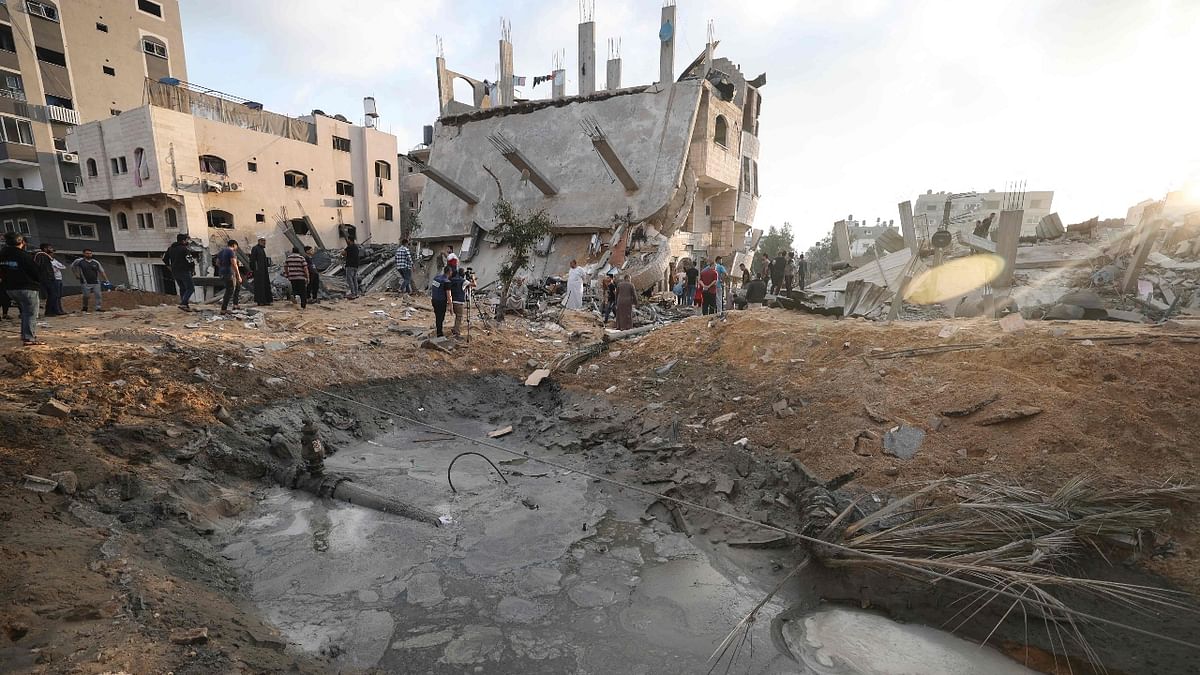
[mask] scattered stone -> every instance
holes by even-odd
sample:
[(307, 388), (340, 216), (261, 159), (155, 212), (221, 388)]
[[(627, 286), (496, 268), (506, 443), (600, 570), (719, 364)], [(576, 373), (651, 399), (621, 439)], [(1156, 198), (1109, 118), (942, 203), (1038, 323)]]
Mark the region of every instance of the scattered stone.
[(271, 352), (280, 351), (286, 349), (288, 345), (284, 342), (280, 341), (272, 341), (264, 344), (263, 347), (266, 351)]
[(874, 409), (869, 405), (864, 405), (864, 409), (867, 416), (873, 421), (882, 424), (886, 424), (892, 421), (890, 417)]
[(1044, 316), (1044, 320), (1080, 320), (1084, 318), (1085, 312), (1084, 308), (1076, 305), (1061, 304), (1057, 304), (1050, 309)]
[(929, 431), (931, 432), (935, 432), (939, 431), (947, 425), (945, 419), (937, 415), (935, 415), (930, 417), (928, 421)]
[(23, 476), (24, 480), (22, 487), (28, 490), (40, 493), (47, 493), (56, 489), (58, 485), (56, 481), (29, 474)]
[(412, 575), (407, 584), (407, 599), (409, 603), (427, 606), (437, 605), (445, 599), (441, 584), (441, 575), (435, 572), (425, 572)]
[(540, 366), (539, 362), (533, 359), (529, 359), (526, 364), (528, 368), (532, 369), (536, 369)]
[(678, 363), (678, 359), (673, 359), (666, 364), (655, 369), (656, 375), (660, 376), (664, 376), (668, 374)]
[(1018, 313), (1014, 312), (1007, 315), (999, 321), (999, 325), (1002, 331), (1006, 333), (1014, 333), (1024, 331), (1027, 326), (1022, 316)]
[(445, 663), (453, 665), (464, 665), (481, 663), (488, 660), (499, 660), (505, 648), (503, 634), (500, 628), (492, 626), (469, 625), (464, 627), (462, 634), (457, 638), (453, 640), (445, 647), (442, 659)]
[(391, 648), (399, 650), (418, 649), (426, 648), (440, 645), (451, 641), (454, 637), (454, 629), (451, 628), (420, 635), (410, 638), (392, 643)]
[(536, 387), (540, 385), (543, 380), (551, 375), (551, 370), (542, 368), (533, 371), (527, 378), (524, 384), (529, 387)]
[(893, 466), (889, 466), (882, 469), (882, 473), (887, 476), (892, 477), (898, 476), (900, 473), (900, 469)]
[(611, 394), (617, 391), (617, 387), (618, 386), (615, 385), (608, 387), (605, 391), (606, 394)]
[(733, 420), (737, 415), (736, 411), (735, 412), (727, 413), (714, 418), (709, 423), (714, 426), (723, 424)]
[(1139, 312), (1118, 310), (1107, 310), (1107, 316), (1108, 320), (1136, 323), (1145, 323), (1146, 319), (1145, 315)]
[(938, 332), (937, 337), (943, 339), (947, 339), (954, 336), (959, 330), (958, 326), (952, 325), (946, 325)]
[(38, 413), (42, 415), (60, 418), (66, 418), (70, 416), (71, 410), (70, 406), (56, 399), (51, 398), (39, 407)]
[(994, 393), (987, 398), (973, 404), (963, 407), (944, 410), (940, 414), (950, 417), (965, 417), (977, 412), (986, 406), (994, 402), (1000, 398), (999, 393)]
[(911, 459), (918, 451), (925, 436), (925, 431), (918, 428), (905, 425), (901, 425), (890, 430), (884, 435), (883, 444), (884, 452), (902, 459)]
[(498, 617), (508, 622), (525, 624), (530, 623), (546, 615), (550, 609), (537, 603), (515, 596), (506, 596), (499, 601), (497, 608)]
[(1058, 300), (1058, 304), (1075, 306), (1085, 310), (1105, 310), (1105, 305), (1103, 300), (1096, 292), (1089, 290), (1083, 290), (1069, 293), (1063, 296)]
[(613, 604), (616, 600), (616, 595), (615, 591), (600, 586), (594, 583), (588, 582), (571, 587), (568, 591), (569, 598), (578, 606), (586, 608), (602, 607)]
[(57, 482), (57, 490), (65, 494), (70, 495), (75, 494), (78, 488), (78, 479), (76, 474), (72, 471), (66, 471), (56, 472), (50, 474), (50, 479)]
[(1011, 409), (1003, 410), (978, 420), (977, 425), (986, 426), (1024, 419), (1030, 417), (1035, 416), (1043, 412), (1041, 408), (1030, 406), (1024, 406)]
[(986, 457), (988, 454), (986, 450), (972, 447), (973, 448), (961, 448), (956, 451), (958, 455), (963, 457), (978, 458)]
[(207, 643), (209, 638), (208, 629), (205, 627), (190, 629), (177, 629), (172, 631), (170, 635), (170, 641), (175, 644), (180, 645), (191, 645)]
[(509, 434), (513, 432), (513, 426), (509, 425), (502, 428), (496, 429), (491, 431), (487, 434), (489, 438), (498, 438)]
[(863, 430), (856, 436), (854, 444), (854, 451), (857, 455), (864, 456), (869, 456), (873, 455), (875, 450), (879, 449), (880, 445), (880, 438), (877, 433), (867, 430)]
[(444, 337), (438, 338), (426, 338), (420, 343), (420, 347), (424, 349), (430, 349), (440, 351), (447, 354), (452, 353), (453, 349), (450, 345), (450, 341)]
[(745, 448), (749, 446), (749, 441), (748, 437), (743, 437), (732, 443), (736, 447)]
[(728, 497), (732, 497), (737, 487), (737, 481), (727, 476), (722, 476), (717, 478), (713, 489), (715, 493), (726, 495)]
[(269, 377), (264, 379), (264, 384), (268, 386), (279, 387), (286, 386), (287, 382), (284, 378), (276, 377)]

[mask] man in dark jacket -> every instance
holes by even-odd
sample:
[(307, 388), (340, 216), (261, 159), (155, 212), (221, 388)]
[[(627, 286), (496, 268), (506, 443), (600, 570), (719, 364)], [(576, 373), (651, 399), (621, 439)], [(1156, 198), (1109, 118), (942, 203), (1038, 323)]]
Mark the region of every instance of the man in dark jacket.
[(266, 241), (265, 237), (259, 237), (256, 245), (252, 248), (249, 260), (253, 278), (253, 286), (255, 302), (260, 306), (271, 305), (273, 293), (271, 288), (269, 267), (270, 261), (265, 249)]
[(56, 281), (54, 253), (53, 246), (44, 242), (33, 256), (34, 261), (38, 268), (41, 287), (43, 293), (46, 297), (46, 302), (44, 316), (59, 316), (67, 314), (61, 308), (61, 281)]
[(314, 262), (315, 250), (313, 246), (307, 246), (303, 248), (306, 259), (309, 272), (308, 292), (309, 302), (314, 303), (319, 302), (319, 295), (321, 286), (319, 273)]
[(7, 232), (4, 236), (5, 245), (0, 251), (0, 285), (18, 307), (21, 314), (21, 337), (25, 347), (46, 344), (37, 340), (36, 333), (39, 305), (40, 274), (32, 256), (25, 250), (26, 246), (25, 240), (19, 233)]
[(346, 237), (346, 246), (344, 252), (344, 275), (348, 290), (347, 298), (352, 299), (357, 298), (361, 293), (358, 274), (361, 261), (361, 250), (352, 237)]
[(798, 258), (797, 263), (797, 275), (799, 283), (799, 288), (802, 292), (805, 288), (807, 270), (807, 262), (803, 253), (801, 253)]
[(783, 289), (784, 278), (786, 274), (787, 262), (786, 252), (781, 250), (772, 261), (770, 268), (771, 272), (772, 292), (778, 295)]
[(193, 280), (194, 264), (194, 259), (188, 245), (188, 234), (178, 234), (176, 241), (168, 249), (163, 257), (164, 262), (170, 270), (174, 279), (180, 299), (179, 309), (186, 311), (191, 311), (189, 303), (195, 289)]

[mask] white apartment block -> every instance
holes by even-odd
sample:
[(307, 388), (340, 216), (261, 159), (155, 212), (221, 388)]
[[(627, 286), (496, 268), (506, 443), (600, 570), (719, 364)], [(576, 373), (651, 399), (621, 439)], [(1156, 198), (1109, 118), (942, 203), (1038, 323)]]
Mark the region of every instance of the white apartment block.
[[(331, 249), (341, 247), (348, 235), (360, 242), (395, 242), (400, 232), (400, 184), (396, 136), (317, 112), (298, 119), (265, 111), (253, 102), (190, 88), (187, 84), (146, 81), (149, 104), (75, 129), (68, 140), (71, 150), (79, 155), (83, 178), (78, 191), (78, 201), (102, 206), (110, 213), (116, 250), (126, 255), (132, 285), (149, 290), (165, 290), (172, 285), (159, 257), (181, 232), (211, 253), (233, 238), (247, 251), (259, 236), (267, 237), (268, 253), (279, 261), (297, 238), (303, 243)], [(206, 263), (196, 273), (209, 274)]]

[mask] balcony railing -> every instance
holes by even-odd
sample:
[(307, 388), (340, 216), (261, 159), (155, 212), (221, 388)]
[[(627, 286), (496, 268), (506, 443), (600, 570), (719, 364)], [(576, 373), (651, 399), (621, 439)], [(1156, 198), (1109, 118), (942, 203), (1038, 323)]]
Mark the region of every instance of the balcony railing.
[(45, 191), (20, 188), (12, 188), (10, 189), (0, 189), (0, 206), (11, 206), (15, 205), (30, 206), (39, 206), (44, 207), (48, 204)]
[(16, 143), (0, 142), (0, 163), (11, 161), (32, 164), (37, 164), (38, 160), (37, 152), (35, 146)]
[(76, 125), (80, 125), (80, 117), (78, 111), (60, 106), (48, 105), (45, 108), (48, 120), (67, 124)]

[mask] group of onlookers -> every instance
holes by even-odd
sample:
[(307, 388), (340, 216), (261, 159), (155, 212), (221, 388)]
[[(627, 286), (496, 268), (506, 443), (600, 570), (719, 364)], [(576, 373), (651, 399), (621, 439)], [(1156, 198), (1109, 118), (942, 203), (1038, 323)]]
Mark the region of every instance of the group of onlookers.
[[(67, 315), (62, 305), (63, 291), (63, 272), (69, 269), (80, 283), (82, 294), (82, 311), (87, 313), (92, 302), (96, 312), (102, 312), (102, 292), (109, 281), (102, 264), (94, 258), (91, 249), (83, 249), (81, 257), (77, 258), (68, 266), (54, 257), (55, 249), (51, 244), (43, 243), (36, 253), (30, 253), (24, 235), (8, 231), (4, 236), (4, 243), (0, 250), (0, 319), (7, 320), (14, 304), (20, 315), (20, 336), (25, 347), (45, 344), (37, 338), (39, 314), (49, 317)], [(45, 309), (41, 307), (41, 297), (45, 296)]]

